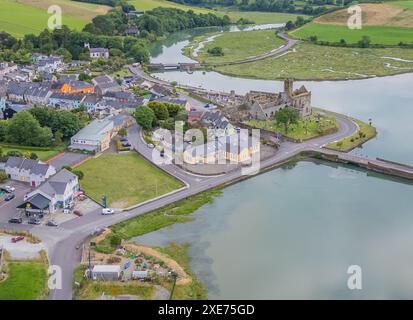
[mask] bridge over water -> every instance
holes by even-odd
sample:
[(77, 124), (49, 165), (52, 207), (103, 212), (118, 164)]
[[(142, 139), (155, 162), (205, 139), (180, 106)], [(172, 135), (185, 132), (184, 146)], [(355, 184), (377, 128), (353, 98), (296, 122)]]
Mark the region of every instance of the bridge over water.
[(156, 70), (160, 71), (173, 70), (191, 71), (192, 70), (200, 67), (202, 65), (199, 63), (152, 63), (148, 65), (149, 70), (153, 71)]

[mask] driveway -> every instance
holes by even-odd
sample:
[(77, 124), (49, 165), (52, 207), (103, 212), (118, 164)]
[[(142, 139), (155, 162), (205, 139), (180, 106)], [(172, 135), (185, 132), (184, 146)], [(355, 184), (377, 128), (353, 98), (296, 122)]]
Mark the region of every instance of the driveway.
[(56, 168), (56, 170), (60, 170), (64, 165), (68, 165), (72, 167), (91, 156), (88, 154), (77, 153), (71, 152), (65, 152), (63, 155), (57, 158), (50, 161), (49, 164), (50, 164)]

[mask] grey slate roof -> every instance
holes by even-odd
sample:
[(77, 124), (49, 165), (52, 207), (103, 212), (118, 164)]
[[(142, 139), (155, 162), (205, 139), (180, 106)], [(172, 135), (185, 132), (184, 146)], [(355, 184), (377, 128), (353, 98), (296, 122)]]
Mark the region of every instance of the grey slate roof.
[(9, 157), (6, 163), (5, 167), (16, 168), (20, 170), (27, 170), (33, 174), (40, 175), (45, 175), (50, 167), (50, 165), (42, 163), (41, 163), (37, 160), (27, 159), (20, 157)]
[(50, 203), (50, 200), (41, 194), (38, 193), (28, 199), (22, 204), (17, 207), (18, 208), (26, 208), (26, 204), (29, 203), (30, 203), (32, 208), (35, 209), (37, 209), (44, 210), (48, 208)]
[(53, 196), (57, 194), (62, 195), (65, 191), (68, 183), (69, 183), (75, 179), (77, 179), (77, 176), (71, 172), (66, 169), (62, 169), (56, 174), (50, 178), (43, 184), (37, 189), (41, 191), (48, 195)]

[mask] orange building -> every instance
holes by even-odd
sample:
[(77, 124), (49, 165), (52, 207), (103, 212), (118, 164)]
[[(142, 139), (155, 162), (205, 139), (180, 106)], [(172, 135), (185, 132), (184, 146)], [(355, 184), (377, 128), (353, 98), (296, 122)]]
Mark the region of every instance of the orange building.
[(70, 94), (83, 93), (87, 94), (88, 93), (94, 93), (95, 89), (93, 85), (89, 83), (80, 81), (72, 81), (68, 82), (65, 82), (61, 88), (60, 89), (61, 93)]

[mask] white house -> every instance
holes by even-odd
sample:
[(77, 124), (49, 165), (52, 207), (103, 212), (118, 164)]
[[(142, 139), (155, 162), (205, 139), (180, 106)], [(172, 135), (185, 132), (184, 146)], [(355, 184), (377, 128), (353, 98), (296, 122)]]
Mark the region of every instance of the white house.
[(26, 199), (25, 202), (16, 208), (25, 209), (27, 215), (34, 215), (39, 214), (43, 215), (47, 213), (53, 213), (60, 208), (65, 208), (70, 206), (74, 200), (76, 194), (79, 190), (79, 181), (77, 175), (74, 174), (66, 169), (62, 169), (56, 174), (50, 178), (38, 188), (26, 195)]
[(75, 135), (71, 139), (71, 144), (68, 149), (75, 150), (84, 150), (96, 153), (101, 152), (109, 148), (114, 126), (113, 120), (109, 119), (103, 119), (101, 120), (94, 120), (88, 125), (82, 129)]
[(84, 46), (84, 47), (89, 49), (91, 59), (95, 59), (99, 58), (108, 59), (109, 57), (109, 50), (106, 48), (91, 48), (89, 43), (85, 43)]
[(27, 159), (20, 157), (9, 157), (5, 165), (5, 171), (9, 178), (13, 180), (25, 182), (29, 183), (33, 187), (37, 187), (43, 182), (56, 173), (56, 169), (52, 166), (41, 162), (37, 160)]

